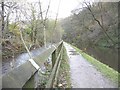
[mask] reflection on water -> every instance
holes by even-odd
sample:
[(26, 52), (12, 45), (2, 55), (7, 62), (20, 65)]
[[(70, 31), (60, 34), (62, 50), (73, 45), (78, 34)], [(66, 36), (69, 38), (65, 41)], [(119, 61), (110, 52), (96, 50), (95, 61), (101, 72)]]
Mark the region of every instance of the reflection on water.
[(113, 49), (109, 48), (93, 47), (95, 48), (90, 47), (86, 50), (86, 54), (87, 52), (90, 56), (91, 55), (98, 60), (105, 64), (106, 64), (112, 68), (116, 70), (118, 70), (118, 50)]

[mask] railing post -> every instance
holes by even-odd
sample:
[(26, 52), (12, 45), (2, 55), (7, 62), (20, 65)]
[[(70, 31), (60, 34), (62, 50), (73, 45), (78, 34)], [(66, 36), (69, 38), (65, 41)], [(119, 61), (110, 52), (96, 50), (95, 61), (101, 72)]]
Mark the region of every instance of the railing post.
[(58, 83), (59, 70), (61, 64), (62, 56), (63, 55), (60, 55), (60, 59), (58, 63), (58, 67), (57, 68), (55, 77), (54, 82), (53, 86), (54, 84), (53, 88), (54, 86), (55, 88)]
[(63, 56), (63, 43), (61, 43), (61, 46), (59, 48), (61, 49), (59, 53), (60, 53), (60, 55), (58, 65), (56, 71), (56, 73), (54, 81), (53, 87), (57, 87), (56, 86), (58, 83), (59, 69), (60, 69), (61, 61), (63, 58), (62, 54)]
[(56, 59), (56, 49), (52, 54), (52, 67), (53, 69)]
[(62, 47), (63, 43), (62, 42), (52, 54), (52, 70), (49, 81), (47, 82), (46, 87), (47, 88), (51, 88), (55, 87), (55, 86), (57, 82), (59, 71), (60, 64), (61, 62), (61, 57), (62, 59), (61, 55), (62, 51)]

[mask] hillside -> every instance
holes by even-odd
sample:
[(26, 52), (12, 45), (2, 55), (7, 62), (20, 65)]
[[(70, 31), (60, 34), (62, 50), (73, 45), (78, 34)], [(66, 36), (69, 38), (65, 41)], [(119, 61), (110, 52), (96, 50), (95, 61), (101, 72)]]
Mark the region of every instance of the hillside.
[(117, 51), (119, 47), (118, 44), (119, 43), (118, 39), (119, 35), (118, 30), (118, 3), (116, 2), (101, 2), (97, 3), (92, 3), (94, 4), (84, 3), (81, 5), (84, 7), (80, 8), (79, 7), (71, 12), (74, 13), (70, 16), (61, 21), (64, 31), (63, 40), (74, 45), (80, 49), (84, 51), (90, 55), (94, 57), (100, 61), (115, 69), (116, 70), (118, 70), (118, 51)]
[(64, 40), (71, 43), (75, 44), (79, 47), (81, 48), (85, 48), (88, 47), (92, 45), (96, 45), (104, 47), (111, 47), (118, 48), (117, 44), (118, 44), (118, 11), (118, 3), (114, 2), (108, 2), (104, 3), (98, 2), (100, 3), (95, 3), (91, 5), (86, 6), (82, 8), (82, 11), (78, 9), (72, 11), (73, 15), (67, 18), (66, 18), (62, 21), (62, 25), (65, 31), (65, 33), (63, 37)]

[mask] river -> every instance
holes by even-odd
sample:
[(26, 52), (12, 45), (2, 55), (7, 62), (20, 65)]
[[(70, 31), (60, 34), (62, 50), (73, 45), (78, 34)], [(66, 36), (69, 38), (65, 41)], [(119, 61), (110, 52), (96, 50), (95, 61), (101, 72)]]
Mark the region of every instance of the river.
[[(18, 67), (20, 65), (24, 63), (31, 58), (29, 57), (28, 53), (23, 53), (17, 56), (16, 56), (16, 58), (12, 59), (11, 57), (10, 59), (6, 59), (6, 60), (2, 61), (2, 67), (0, 67), (0, 70), (2, 70), (2, 74), (4, 74), (12, 70), (13, 68)], [(31, 53), (32, 57), (35, 57), (41, 54), (43, 52), (46, 50), (45, 47), (37, 48), (37, 49), (35, 49), (30, 52)], [(47, 50), (50, 46), (47, 47)], [(11, 66), (12, 63), (12, 66)], [(14, 66), (12, 67), (12, 66)], [(2, 68), (2, 69), (1, 69)]]

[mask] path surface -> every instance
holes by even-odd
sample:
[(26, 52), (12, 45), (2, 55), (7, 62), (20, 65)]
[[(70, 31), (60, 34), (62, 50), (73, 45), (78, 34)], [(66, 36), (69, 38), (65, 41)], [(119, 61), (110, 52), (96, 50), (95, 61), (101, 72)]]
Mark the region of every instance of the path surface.
[(114, 88), (118, 86), (115, 85), (106, 78), (98, 71), (96, 70), (94, 66), (93, 66), (77, 52), (69, 45), (65, 43), (64, 44), (66, 48), (67, 52), (67, 53), (69, 57), (70, 68), (71, 78), (72, 87), (75, 88)]

